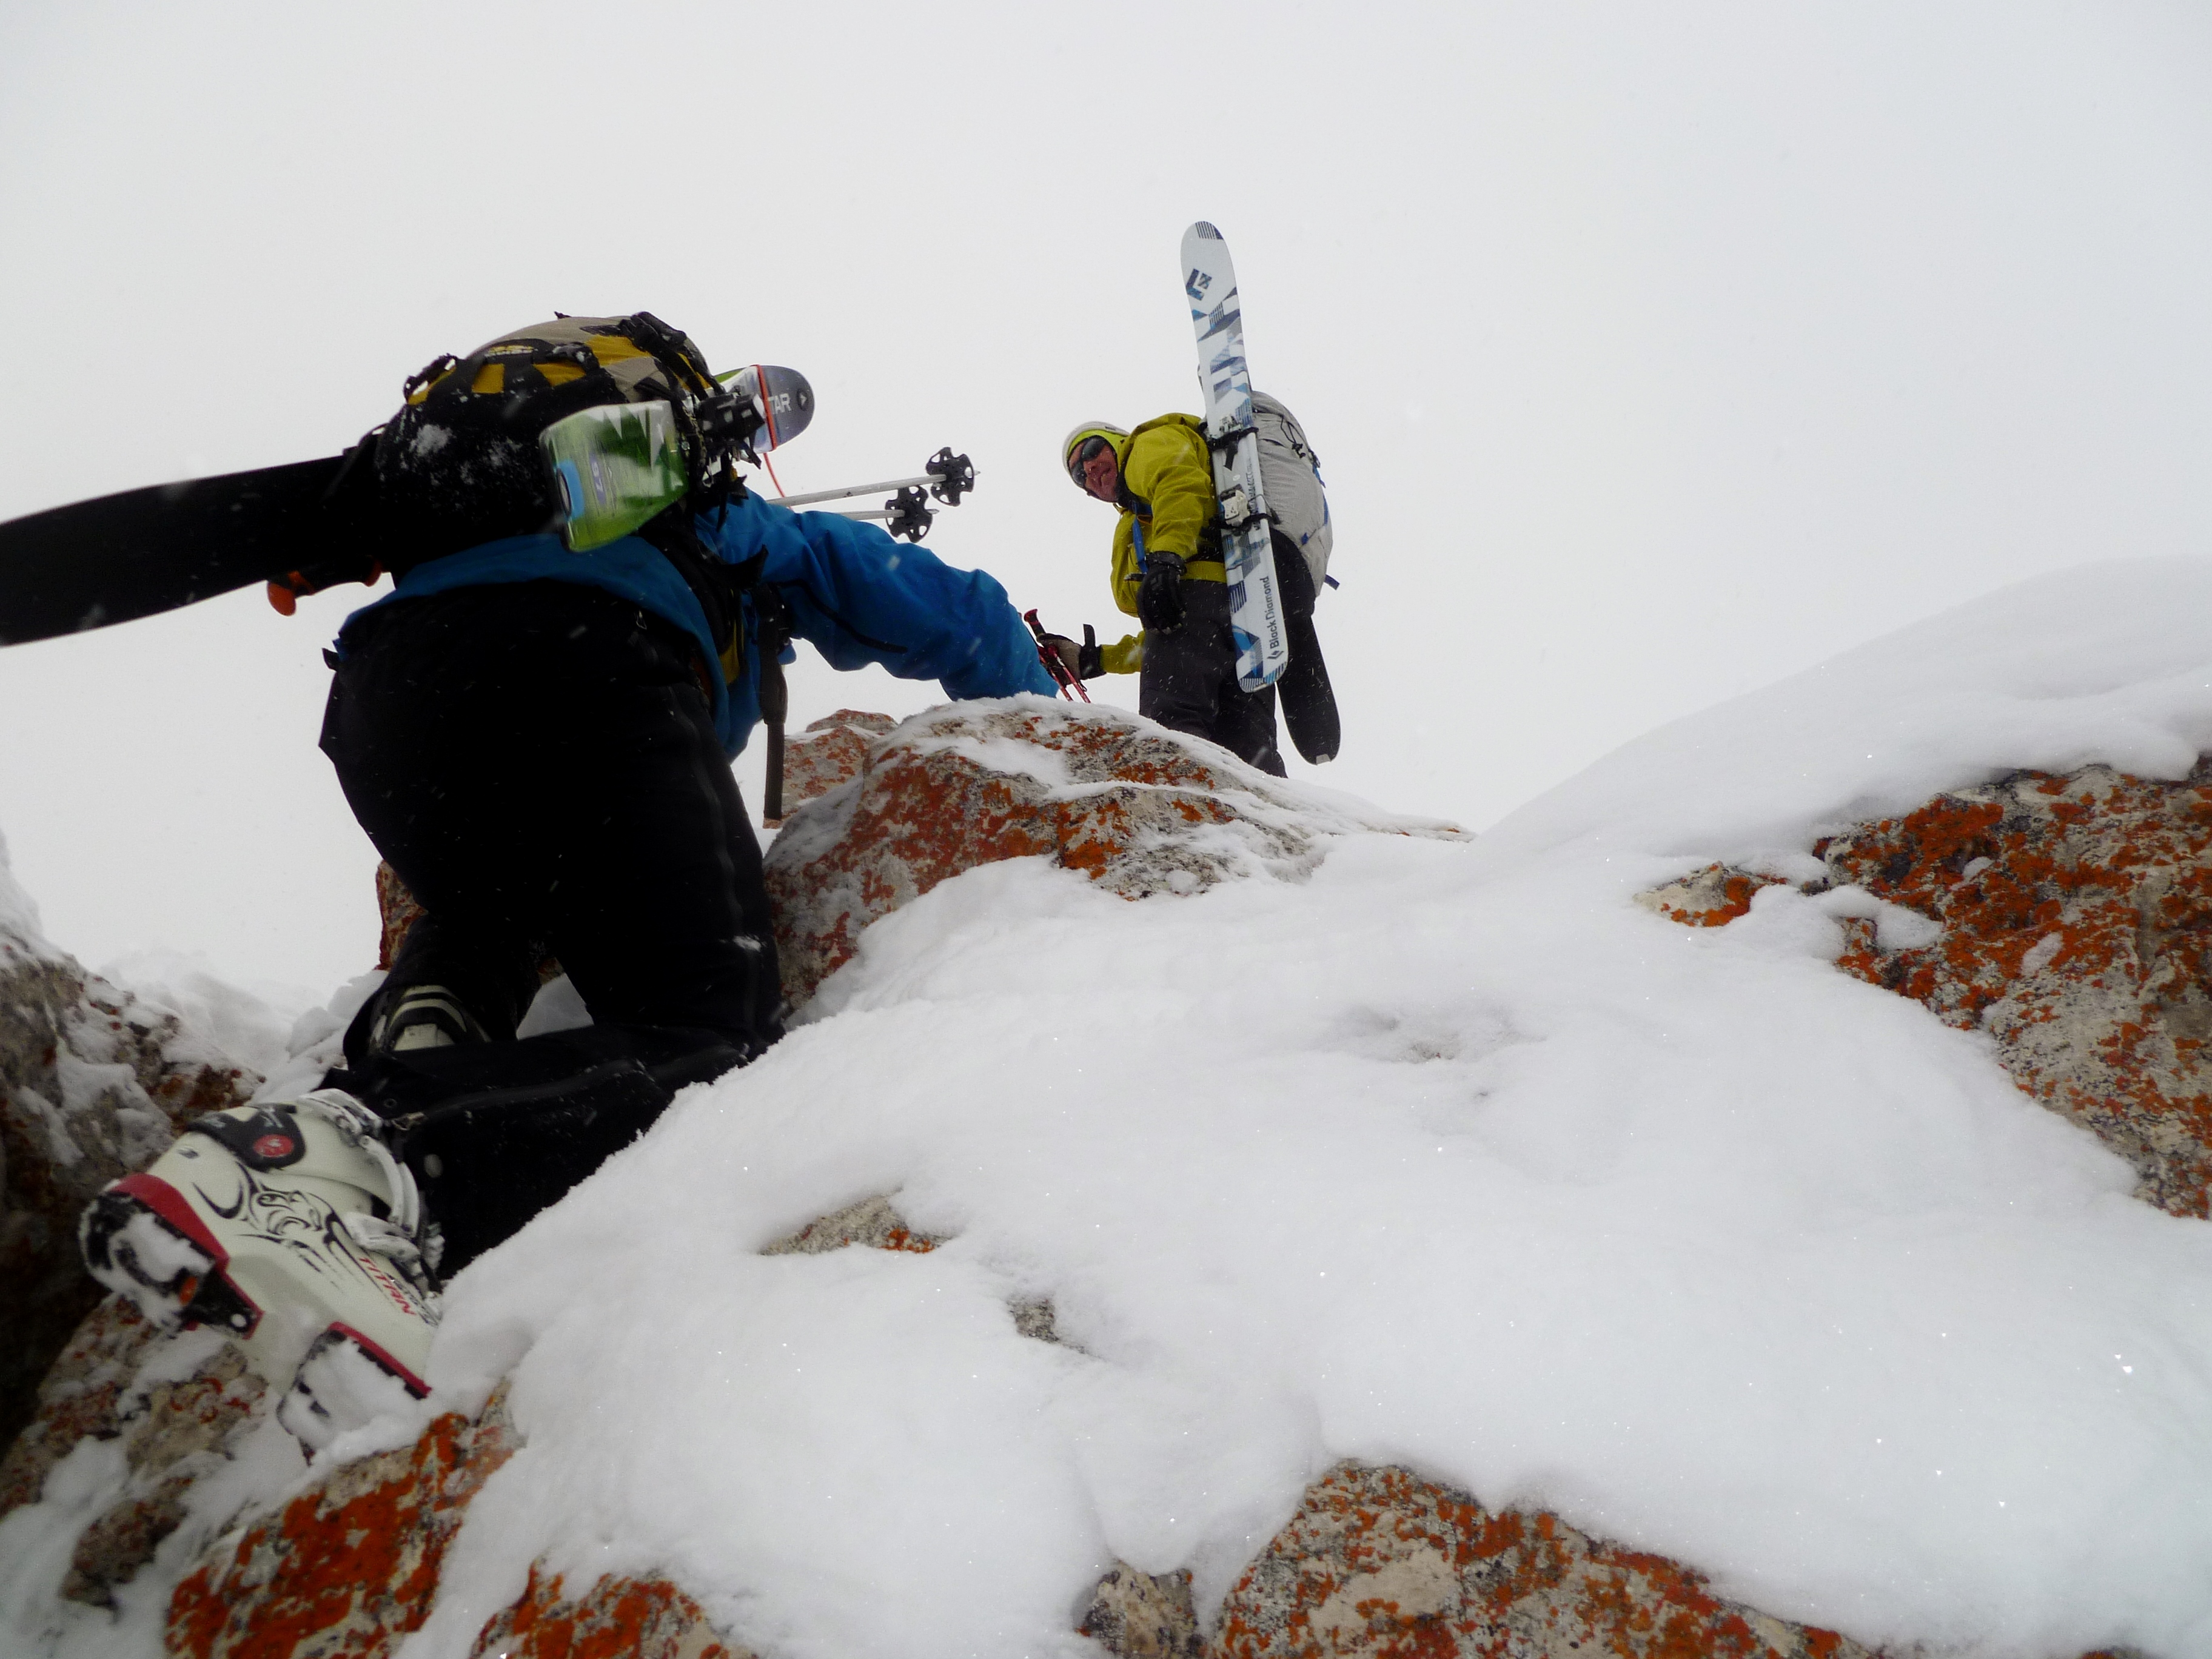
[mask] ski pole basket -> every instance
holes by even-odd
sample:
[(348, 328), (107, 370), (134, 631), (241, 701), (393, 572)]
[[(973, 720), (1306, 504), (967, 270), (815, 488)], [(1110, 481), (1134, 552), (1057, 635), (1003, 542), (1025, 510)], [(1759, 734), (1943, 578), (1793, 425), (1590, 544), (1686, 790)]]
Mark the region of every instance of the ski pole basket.
[(972, 491), (975, 485), (975, 471), (968, 456), (964, 454), (955, 456), (947, 447), (939, 450), (925, 465), (925, 471), (937, 481), (930, 484), (930, 494), (946, 506), (958, 506), (963, 493)]
[(921, 489), (915, 486), (902, 489), (885, 504), (884, 511), (884, 527), (890, 534), (918, 543), (927, 534), (934, 516)]

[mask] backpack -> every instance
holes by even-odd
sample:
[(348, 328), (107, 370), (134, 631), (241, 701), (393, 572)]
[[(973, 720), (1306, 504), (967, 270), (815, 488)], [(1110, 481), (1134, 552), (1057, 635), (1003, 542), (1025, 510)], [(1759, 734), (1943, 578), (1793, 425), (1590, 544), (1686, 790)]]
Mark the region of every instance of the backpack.
[[(501, 336), (462, 359), (446, 353), (404, 382), (403, 407), (374, 437), (374, 476), (382, 508), (394, 529), (393, 572), (498, 538), (544, 532), (562, 522), (573, 507), (539, 444), (547, 429), (580, 413), (614, 405), (665, 404), (680, 468), (665, 454), (633, 456), (672, 480), (672, 501), (634, 532), (667, 558), (699, 603), (726, 684), (738, 682), (747, 656), (742, 609), (753, 609), (760, 647), (759, 706), (769, 730), (770, 813), (780, 811), (781, 750), (787, 696), (779, 658), (794, 624), (787, 600), (761, 578), (766, 552), (732, 567), (700, 544), (691, 518), (745, 491), (735, 463), (799, 433), (812, 417), (812, 390), (793, 371), (756, 365), (733, 374), (725, 392), (690, 338), (646, 312), (620, 318), (562, 316)], [(614, 441), (666, 430), (665, 426), (608, 422)]]
[(1255, 391), (1252, 395), (1255, 425), (1259, 434), (1261, 483), (1273, 528), (1291, 541), (1305, 556), (1316, 597), (1326, 585), (1334, 531), (1317, 460), (1297, 420), (1280, 401)]
[(702, 356), (686, 336), (642, 312), (625, 318), (562, 317), (502, 335), (463, 358), (444, 354), (405, 381), (403, 405), (381, 430), (374, 447), (375, 475), (385, 510), (415, 532), (399, 556), (411, 563), (504, 536), (544, 532), (560, 521), (567, 507), (540, 453), (539, 434), (566, 416), (598, 406), (662, 401), (669, 404), (693, 509), (709, 506), (732, 487), (730, 434), (713, 429), (709, 410), (718, 391)]

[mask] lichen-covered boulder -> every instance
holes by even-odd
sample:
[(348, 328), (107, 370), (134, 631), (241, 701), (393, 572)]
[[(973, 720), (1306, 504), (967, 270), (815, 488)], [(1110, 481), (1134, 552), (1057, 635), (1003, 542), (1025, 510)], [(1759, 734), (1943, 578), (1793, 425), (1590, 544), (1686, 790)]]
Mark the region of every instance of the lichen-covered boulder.
[[(2094, 1133), (2138, 1171), (2137, 1196), (2180, 1216), (2205, 1217), (2212, 1189), (2212, 764), (2201, 763), (2186, 779), (2172, 782), (2138, 779), (2096, 765), (2062, 776), (2031, 772), (1943, 794), (1899, 817), (1857, 826), (1815, 847), (1829, 873), (1808, 890), (1858, 887), (1873, 901), (1927, 919), (1924, 939), (1898, 939), (1867, 917), (1839, 916), (1847, 938), (1839, 968), (1923, 1003), (1948, 1024), (1988, 1033), (2003, 1065), (2027, 1093)], [(1721, 926), (1743, 914), (1773, 876), (1711, 866), (1638, 897), (1648, 907), (1687, 926)]]
[(59, 1594), (66, 1601), (107, 1606), (116, 1588), (131, 1581), (186, 1516), (186, 1498), (193, 1482), (216, 1467), (256, 1415), (265, 1392), (264, 1381), (246, 1367), (238, 1348), (206, 1332), (173, 1341), (149, 1324), (127, 1302), (110, 1296), (80, 1325), (40, 1385), (38, 1412), (0, 1461), (0, 1515), (37, 1501), (54, 1467), (86, 1440), (112, 1443), (120, 1453), (121, 1477), (77, 1534)]
[(1866, 921), (1851, 922), (1843, 967), (1923, 1002), (1949, 1024), (1987, 1031), (2015, 1080), (2042, 1103), (2093, 1131), (2138, 1171), (2138, 1195), (2178, 1215), (2205, 1217), (2212, 1182), (2212, 767), (2201, 763), (2188, 779), (2171, 783), (2127, 777), (2100, 765), (2063, 776), (2032, 773), (1941, 796), (1904, 817), (1860, 827), (1818, 848), (1835, 878), (1941, 922), (1942, 936), (1923, 947), (1882, 950)]
[(76, 1223), (86, 1203), (106, 1182), (150, 1164), (193, 1116), (242, 1103), (262, 1080), (171, 1014), (89, 973), (39, 935), (30, 907), (0, 861), (0, 1444), (10, 1440), (32, 1417), (41, 1376), (103, 1293), (82, 1267), (76, 1243)]
[(842, 708), (787, 738), (782, 755), (782, 816), (768, 823), (779, 825), (800, 806), (859, 776), (872, 742), (894, 730), (896, 722), (886, 714)]
[(586, 1659), (590, 1655), (623, 1659), (755, 1659), (750, 1650), (726, 1641), (693, 1599), (665, 1580), (603, 1576), (579, 1597), (566, 1596), (561, 1575), (543, 1575), (533, 1567), (523, 1597), (486, 1624), (471, 1651), (471, 1659)]
[(222, 1543), (179, 1584), (171, 1599), (166, 1636), (170, 1655), (204, 1659), (382, 1659), (429, 1615), (442, 1561), (470, 1500), (514, 1449), (512, 1428), (497, 1398), (474, 1423), (455, 1413), (436, 1419), (415, 1443), (340, 1467), (319, 1485)]
[[(341, 1465), (274, 1511), (253, 1514), (191, 1562), (170, 1598), (165, 1643), (176, 1659), (384, 1659), (431, 1616), (447, 1553), (477, 1492), (521, 1443), (500, 1391), (475, 1420), (452, 1413), (435, 1419), (413, 1443)], [(580, 1654), (662, 1656), (662, 1659), (751, 1659), (714, 1628), (696, 1602), (661, 1577), (604, 1577), (573, 1596), (559, 1576), (533, 1570), (523, 1596), (484, 1625), (474, 1652), (571, 1659)], [(769, 1248), (769, 1254), (815, 1254), (852, 1246), (926, 1253), (939, 1241), (911, 1229), (887, 1198), (876, 1195), (823, 1217)], [(102, 1424), (87, 1416), (82, 1431), (99, 1432)]]
[(1263, 872), (1296, 879), (1315, 868), (1332, 836), (1372, 832), (1458, 837), (1464, 833), (1448, 823), (1383, 815), (1339, 796), (1305, 791), (1243, 765), (1218, 746), (1188, 738), (1119, 709), (1025, 697), (948, 707), (913, 718), (869, 746), (860, 776), (792, 814), (766, 860), (786, 996), (794, 1008), (851, 956), (864, 927), (967, 869), (1008, 858), (1045, 857), (1126, 897), (1195, 893), (1226, 878)]
[(1218, 1659), (1352, 1659), (1352, 1656), (1423, 1656), (1425, 1659), (1580, 1659), (1594, 1654), (1634, 1659), (1871, 1659), (1868, 1650), (1833, 1632), (1790, 1624), (1711, 1595), (1700, 1574), (1662, 1557), (1629, 1550), (1589, 1537), (1547, 1512), (1492, 1511), (1468, 1494), (1423, 1480), (1407, 1469), (1341, 1465), (1309, 1489), (1297, 1511), (1229, 1593), (1208, 1652)]

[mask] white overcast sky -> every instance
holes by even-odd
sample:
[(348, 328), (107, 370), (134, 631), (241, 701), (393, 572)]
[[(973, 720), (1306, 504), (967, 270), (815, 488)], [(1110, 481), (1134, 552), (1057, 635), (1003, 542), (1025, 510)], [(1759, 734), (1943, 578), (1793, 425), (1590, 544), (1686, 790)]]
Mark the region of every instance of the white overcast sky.
[[(0, 0), (0, 517), (146, 483), (331, 453), (391, 412), (407, 371), (550, 313), (652, 310), (689, 331), (717, 364), (785, 362), (813, 378), (820, 413), (778, 465), (793, 491), (907, 472), (946, 442), (975, 457), (981, 489), (930, 537), (941, 556), (989, 569), (1055, 626), (1120, 632), (1104, 579), (1111, 515), (1061, 480), (1055, 444), (1079, 418), (1134, 421), (1195, 404), (1176, 244), (1192, 218), (1217, 222), (1237, 258), (1255, 380), (1298, 410), (1322, 456), (1339, 528), (1338, 574), (1319, 621), (1345, 710), (1345, 756), (1317, 777), (1393, 807), (1486, 823), (1643, 730), (2026, 574), (2120, 556), (2212, 552), (2212, 13), (2189, 3), (1455, 4), (57, 6)], [(55, 940), (96, 964), (144, 946), (200, 951), (229, 976), (325, 990), (374, 956), (373, 859), (314, 744), (326, 674), (319, 654), (359, 588), (278, 619), (254, 592), (67, 641), (0, 650), (0, 831)], [(794, 683), (799, 722), (843, 704), (912, 713), (933, 690), (814, 663)], [(738, 769), (757, 806), (759, 744)]]

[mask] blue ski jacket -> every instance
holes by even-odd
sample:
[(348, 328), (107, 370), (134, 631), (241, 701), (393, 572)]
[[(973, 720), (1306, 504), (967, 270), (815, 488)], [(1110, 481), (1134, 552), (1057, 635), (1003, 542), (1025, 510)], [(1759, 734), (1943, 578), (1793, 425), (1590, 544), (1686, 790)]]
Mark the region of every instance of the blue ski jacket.
[[(776, 587), (793, 611), (793, 630), (840, 671), (877, 663), (902, 678), (939, 680), (948, 698), (1056, 694), (1030, 631), (999, 582), (986, 573), (957, 570), (918, 545), (902, 544), (876, 526), (833, 514), (793, 512), (748, 495), (695, 520), (702, 546), (733, 566), (766, 550), (761, 580)], [(463, 586), (551, 579), (580, 583), (608, 591), (689, 631), (710, 668), (720, 661), (700, 604), (670, 560), (641, 538), (628, 537), (586, 553), (571, 552), (556, 533), (502, 538), (416, 566), (398, 580), (393, 592), (348, 617), (336, 643), (341, 659), (354, 623), (383, 606)], [(711, 672), (715, 724), (727, 756), (737, 757), (760, 720), (758, 623), (750, 598), (740, 607), (747, 645), (743, 671), (734, 684)], [(787, 645), (780, 660), (793, 663), (796, 653)]]

